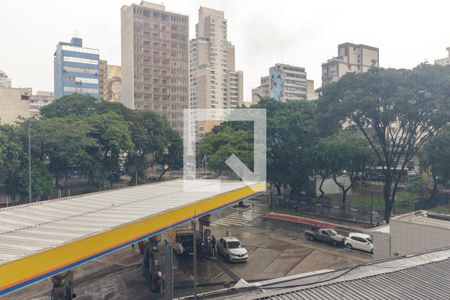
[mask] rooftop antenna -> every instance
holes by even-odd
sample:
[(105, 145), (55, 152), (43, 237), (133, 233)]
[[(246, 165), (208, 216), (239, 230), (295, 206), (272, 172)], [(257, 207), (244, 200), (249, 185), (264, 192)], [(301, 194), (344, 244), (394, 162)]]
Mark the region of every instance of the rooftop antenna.
[(73, 37), (78, 38), (79, 37), (78, 30), (79, 29), (75, 29), (73, 33)]

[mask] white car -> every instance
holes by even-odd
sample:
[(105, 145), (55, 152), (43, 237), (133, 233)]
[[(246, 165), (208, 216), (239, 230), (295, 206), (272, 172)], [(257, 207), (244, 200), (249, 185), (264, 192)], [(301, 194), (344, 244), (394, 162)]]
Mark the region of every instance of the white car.
[(231, 262), (243, 261), (247, 261), (249, 256), (248, 257), (248, 252), (238, 239), (233, 237), (224, 237), (219, 240), (217, 247), (218, 247), (218, 252), (228, 260)]
[(372, 237), (370, 235), (362, 233), (350, 233), (348, 237), (345, 239), (344, 244), (348, 249), (354, 249), (361, 250), (366, 252), (373, 253), (373, 247), (374, 249), (373, 241)]

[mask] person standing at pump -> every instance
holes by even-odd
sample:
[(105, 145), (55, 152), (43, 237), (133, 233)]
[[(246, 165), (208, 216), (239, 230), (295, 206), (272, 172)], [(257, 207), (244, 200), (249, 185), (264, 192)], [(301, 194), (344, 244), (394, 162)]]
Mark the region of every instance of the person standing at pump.
[(216, 251), (217, 241), (214, 235), (212, 235), (211, 242), (212, 257), (216, 257)]

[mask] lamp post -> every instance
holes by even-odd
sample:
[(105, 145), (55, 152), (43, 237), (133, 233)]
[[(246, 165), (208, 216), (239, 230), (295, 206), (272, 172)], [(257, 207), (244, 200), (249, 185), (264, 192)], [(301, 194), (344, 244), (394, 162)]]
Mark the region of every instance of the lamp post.
[(371, 215), (370, 213), (371, 221), (371, 226), (373, 225), (373, 221), (374, 205), (374, 193), (372, 190), (371, 195)]

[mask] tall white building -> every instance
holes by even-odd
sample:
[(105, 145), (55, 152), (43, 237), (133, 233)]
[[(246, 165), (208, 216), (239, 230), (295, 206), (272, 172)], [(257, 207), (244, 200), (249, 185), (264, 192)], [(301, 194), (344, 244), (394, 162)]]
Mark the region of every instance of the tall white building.
[[(235, 66), (235, 48), (227, 39), (227, 21), (224, 17), (224, 12), (204, 7), (200, 7), (199, 12), (199, 20), (196, 26), (196, 38), (190, 41), (190, 108), (215, 109), (229, 109), (243, 105), (243, 75), (242, 71), (236, 71)], [(208, 132), (217, 122), (213, 122), (208, 125), (206, 123), (198, 129), (201, 132)]]
[(300, 100), (307, 99), (307, 75), (304, 67), (294, 66), (293, 65), (277, 63), (275, 66), (270, 67), (268, 76), (261, 77), (260, 84), (257, 88), (252, 89), (252, 102), (257, 103), (261, 97), (269, 97), (276, 100), (285, 101)]
[(449, 65), (450, 65), (450, 47), (447, 47), (446, 49), (448, 52), (448, 57), (443, 58), (441, 59), (437, 59), (435, 60), (435, 64), (442, 65), (442, 66)]
[(338, 81), (343, 76), (348, 73), (359, 73), (366, 72), (373, 67), (379, 67), (379, 50), (378, 48), (361, 44), (344, 43), (339, 45), (338, 46), (338, 56), (330, 59), (327, 62), (322, 64), (322, 86)]

